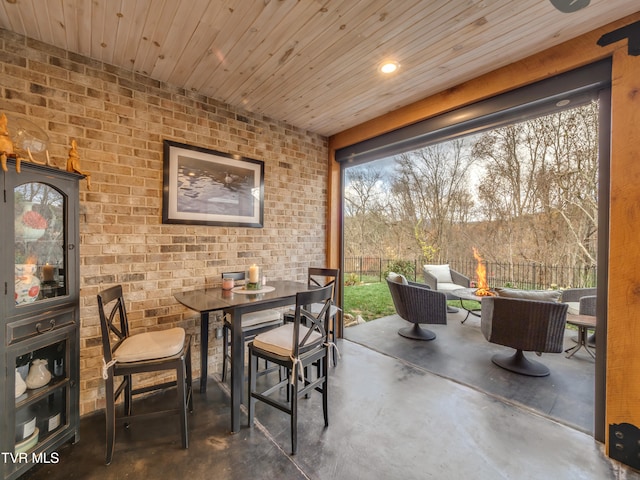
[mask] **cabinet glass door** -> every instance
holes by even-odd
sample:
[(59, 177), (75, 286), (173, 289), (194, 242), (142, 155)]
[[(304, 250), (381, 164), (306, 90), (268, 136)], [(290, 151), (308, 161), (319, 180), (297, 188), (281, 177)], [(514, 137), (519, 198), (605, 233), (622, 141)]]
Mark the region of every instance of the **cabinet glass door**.
[(67, 263), (65, 245), (65, 196), (50, 185), (39, 182), (30, 182), (15, 186), (14, 191), (15, 278), (15, 301), (16, 307), (28, 305), (41, 300), (68, 294), (65, 271)]

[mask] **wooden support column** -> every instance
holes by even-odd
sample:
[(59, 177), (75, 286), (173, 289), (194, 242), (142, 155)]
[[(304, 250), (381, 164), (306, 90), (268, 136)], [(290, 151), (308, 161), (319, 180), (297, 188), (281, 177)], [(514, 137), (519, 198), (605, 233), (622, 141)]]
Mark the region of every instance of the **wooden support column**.
[(640, 428), (640, 180), (640, 56), (630, 56), (627, 51), (627, 40), (619, 42), (613, 56), (611, 122), (610, 212), (608, 312), (606, 375), (606, 417), (607, 453), (612, 439), (608, 438), (608, 427), (613, 424), (628, 423)]

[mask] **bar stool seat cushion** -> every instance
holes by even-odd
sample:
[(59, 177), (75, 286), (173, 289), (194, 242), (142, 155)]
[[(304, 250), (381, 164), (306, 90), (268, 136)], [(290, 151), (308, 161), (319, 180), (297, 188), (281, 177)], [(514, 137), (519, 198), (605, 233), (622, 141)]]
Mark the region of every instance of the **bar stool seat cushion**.
[(279, 311), (271, 309), (273, 310), (266, 310), (247, 313), (242, 315), (241, 324), (243, 328), (248, 328), (257, 325), (262, 324), (266, 324), (270, 322), (275, 322), (277, 323), (282, 321), (282, 315)]
[(180, 352), (184, 346), (185, 336), (185, 329), (178, 327), (165, 330), (140, 333), (126, 338), (114, 353), (114, 358), (120, 363), (125, 363), (163, 358), (172, 356)]
[[(282, 357), (290, 357), (293, 353), (294, 348), (293, 341), (293, 335), (294, 323), (285, 323), (284, 325), (261, 334), (255, 337), (253, 344), (255, 348), (275, 354)], [(321, 339), (322, 335), (314, 330), (306, 344), (311, 344)], [(299, 330), (299, 340), (302, 340), (309, 330), (306, 326), (300, 325)]]

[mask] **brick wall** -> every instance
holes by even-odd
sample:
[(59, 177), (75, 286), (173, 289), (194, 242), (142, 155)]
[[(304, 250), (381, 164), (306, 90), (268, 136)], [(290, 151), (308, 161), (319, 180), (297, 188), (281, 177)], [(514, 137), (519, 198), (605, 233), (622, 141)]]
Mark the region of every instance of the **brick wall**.
[[(172, 294), (178, 291), (218, 283), (221, 271), (240, 270), (251, 263), (262, 264), (269, 278), (305, 280), (308, 265), (324, 265), (327, 198), (327, 140), (320, 136), (145, 77), (37, 42), (0, 29), (0, 111), (27, 115), (50, 135), (50, 155), (58, 166), (64, 168), (71, 139), (77, 139), (82, 169), (91, 173), (91, 191), (83, 180), (80, 193), (81, 273), (81, 415), (104, 407), (104, 390), (99, 368), (102, 362), (96, 292), (114, 284), (123, 284), (132, 331), (180, 325), (194, 335), (194, 376), (199, 376), (199, 316), (176, 303)], [(163, 138), (265, 161), (264, 229), (162, 224)], [(210, 371), (221, 370), (221, 342), (213, 337), (218, 318), (211, 327), (209, 359)]]

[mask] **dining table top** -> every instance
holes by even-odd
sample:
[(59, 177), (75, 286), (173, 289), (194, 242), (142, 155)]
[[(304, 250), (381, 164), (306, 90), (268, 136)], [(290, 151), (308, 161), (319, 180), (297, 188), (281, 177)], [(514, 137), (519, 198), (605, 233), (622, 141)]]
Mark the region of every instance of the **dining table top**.
[(174, 296), (178, 302), (193, 310), (200, 312), (207, 312), (226, 309), (245, 305), (267, 303), (279, 298), (294, 297), (299, 292), (308, 290), (309, 288), (306, 282), (293, 281), (287, 280), (273, 280), (266, 283), (265, 287), (273, 287), (255, 291), (245, 291), (240, 293), (237, 288), (230, 290), (223, 290), (220, 285), (204, 287), (175, 293)]

